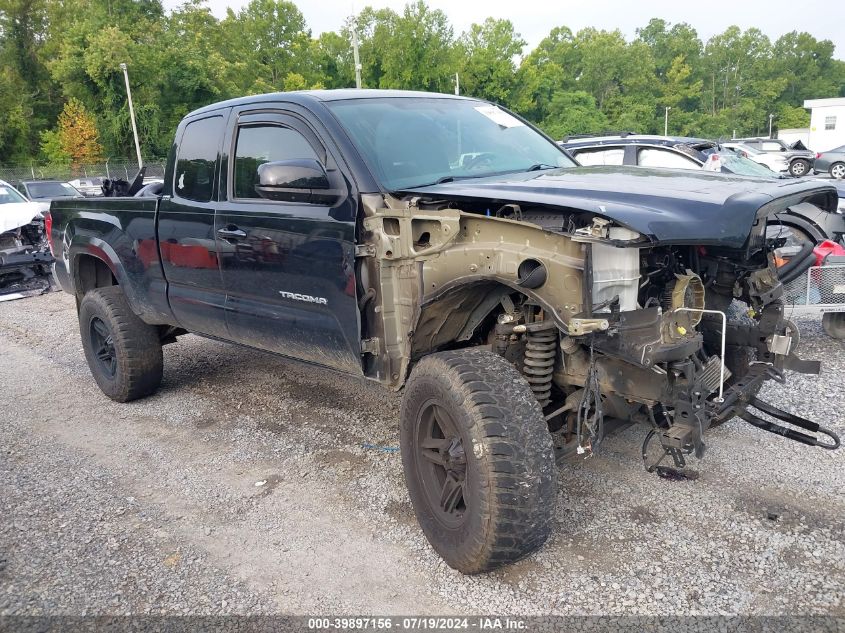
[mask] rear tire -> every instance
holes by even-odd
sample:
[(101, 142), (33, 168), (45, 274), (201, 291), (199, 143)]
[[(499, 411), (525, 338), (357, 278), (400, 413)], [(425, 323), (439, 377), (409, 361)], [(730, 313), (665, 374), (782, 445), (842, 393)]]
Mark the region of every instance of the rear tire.
[(840, 340), (845, 339), (845, 313), (833, 313), (829, 312), (823, 314), (822, 321), (823, 328), (830, 337)]
[(526, 380), (510, 362), (486, 349), (447, 351), (427, 356), (416, 365), (407, 384), (402, 405), (401, 428), (401, 449), (406, 482), (418, 522), (430, 544), (449, 566), (465, 574), (485, 572), (520, 559), (541, 547), (549, 536), (554, 522), (557, 476), (552, 439), (538, 403)]
[(133, 313), (120, 286), (112, 286), (92, 290), (86, 293), (80, 304), (79, 311), (80, 332), (85, 356), (94, 379), (105, 395), (118, 402), (127, 402), (152, 394), (160, 385), (163, 373), (163, 354), (158, 329), (145, 323)]
[(829, 172), (832, 178), (837, 179), (841, 179), (845, 178), (845, 163), (841, 162), (837, 162), (830, 166)]
[(795, 159), (789, 166), (789, 172), (792, 176), (799, 177), (806, 175), (810, 170), (810, 164), (808, 160), (802, 159)]

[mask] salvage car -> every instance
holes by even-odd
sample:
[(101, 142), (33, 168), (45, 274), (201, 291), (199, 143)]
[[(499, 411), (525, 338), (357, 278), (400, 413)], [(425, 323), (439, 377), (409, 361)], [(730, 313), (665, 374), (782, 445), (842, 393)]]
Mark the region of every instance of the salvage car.
[(50, 238), (60, 284), (76, 298), (82, 344), (94, 381), (107, 396), (122, 403), (155, 393), (163, 378), (163, 347), (189, 331), (367, 378), (403, 393), (400, 426), (401, 455), (410, 498), (424, 535), (447, 564), (465, 573), (487, 572), (539, 549), (553, 529), (558, 486), (555, 459), (598, 452), (610, 428), (619, 421), (643, 423), (645, 466), (651, 472), (686, 473), (687, 460), (704, 457), (708, 428), (739, 415), (754, 426), (810, 445), (834, 450), (840, 443), (833, 431), (769, 405), (755, 395), (764, 381), (785, 381), (784, 370), (818, 373), (819, 363), (797, 358), (766, 231), (767, 219), (802, 201), (835, 210), (836, 190), (822, 183), (729, 177), (702, 171), (649, 170), (627, 167), (578, 167), (550, 138), (508, 110), (477, 99), (414, 92), (339, 90), (257, 95), (215, 104), (188, 114), (177, 129), (160, 196), (143, 189), (138, 176), (122, 197), (53, 201)]
[[(725, 150), (720, 143), (704, 139), (684, 137), (670, 137), (624, 133), (619, 135), (597, 136), (581, 135), (564, 139), (561, 144), (581, 165), (636, 165), (641, 167), (683, 169), (705, 169), (718, 172), (761, 178), (783, 178), (768, 168), (736, 153), (733, 149)], [(803, 202), (790, 206), (774, 218), (778, 221), (778, 232), (792, 244), (801, 245), (808, 243), (814, 244), (827, 240), (845, 244), (845, 216)]]
[(721, 147), (729, 149), (746, 158), (764, 166), (776, 173), (788, 172), (790, 164), (787, 158), (779, 154), (771, 152), (764, 152), (739, 142), (720, 142)]
[(0, 300), (38, 294), (50, 289), (52, 281), (51, 266), (53, 259), (49, 252), (45, 231), (45, 221), (42, 215), (42, 205), (25, 199), (23, 195), (8, 183), (0, 179)]

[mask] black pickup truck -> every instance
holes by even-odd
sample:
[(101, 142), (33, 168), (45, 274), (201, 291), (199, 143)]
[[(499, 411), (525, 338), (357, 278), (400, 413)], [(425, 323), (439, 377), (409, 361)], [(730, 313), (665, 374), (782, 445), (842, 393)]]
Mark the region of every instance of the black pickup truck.
[[(706, 429), (734, 417), (814, 447), (837, 448), (836, 434), (761, 401), (755, 396), (764, 380), (784, 381), (784, 369), (817, 373), (820, 365), (794, 356), (795, 331), (784, 318), (781, 286), (766, 233), (766, 219), (801, 201), (835, 210), (837, 190), (818, 182), (761, 180), (700, 172), (576, 166), (552, 140), (504, 108), (473, 99), (423, 93), (342, 90), (262, 95), (215, 104), (189, 114), (178, 127), (162, 186), (131, 186), (126, 197), (54, 201), (48, 223), (57, 279), (76, 298), (82, 342), (91, 372), (103, 392), (113, 400), (129, 401), (155, 392), (163, 375), (162, 346), (189, 332), (237, 343), (378, 381), (392, 390), (404, 389), (400, 433), (403, 464), (412, 503), (425, 536), (448, 564), (466, 573), (485, 571), (520, 558), (542, 545), (552, 528), (557, 489), (555, 460), (591, 454), (620, 423), (643, 423), (645, 468), (669, 476), (683, 476), (688, 458), (704, 456)], [(807, 267), (807, 257), (796, 257), (793, 268)]]

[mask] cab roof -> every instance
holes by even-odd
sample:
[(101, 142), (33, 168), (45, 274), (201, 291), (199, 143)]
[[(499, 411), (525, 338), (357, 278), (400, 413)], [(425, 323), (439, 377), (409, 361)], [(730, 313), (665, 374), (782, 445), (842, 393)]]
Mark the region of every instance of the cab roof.
[(419, 91), (344, 88), (329, 90), (311, 90), (267, 93), (236, 98), (208, 105), (191, 112), (188, 116), (210, 112), (225, 108), (262, 103), (268, 103), (281, 101), (303, 105), (308, 105), (318, 102), (326, 102), (357, 99), (394, 98), (418, 98), (457, 99), (475, 101), (478, 99), (449, 94)]

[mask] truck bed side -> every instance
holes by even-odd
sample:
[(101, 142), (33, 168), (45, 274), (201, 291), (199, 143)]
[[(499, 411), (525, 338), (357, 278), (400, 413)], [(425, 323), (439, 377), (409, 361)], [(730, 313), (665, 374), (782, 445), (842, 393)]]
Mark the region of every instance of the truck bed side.
[(117, 197), (113, 198), (61, 200), (51, 203), (52, 231), (49, 237), (56, 259), (55, 270), (57, 279), (65, 291), (76, 295), (79, 300), (87, 290), (95, 287), (120, 284), (134, 312), (145, 321), (152, 324), (176, 324), (175, 320), (167, 302), (166, 285), (162, 270), (156, 236), (159, 199), (148, 197)]

